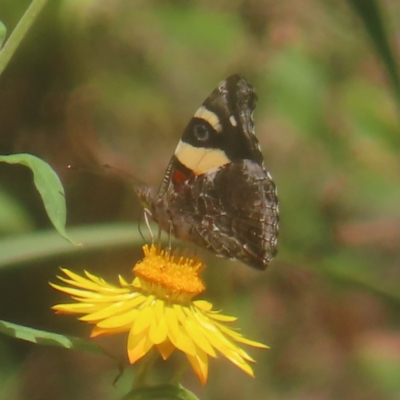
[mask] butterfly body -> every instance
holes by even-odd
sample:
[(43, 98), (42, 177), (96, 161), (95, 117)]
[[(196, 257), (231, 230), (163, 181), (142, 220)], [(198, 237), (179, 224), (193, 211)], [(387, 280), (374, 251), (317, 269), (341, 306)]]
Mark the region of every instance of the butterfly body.
[(181, 240), (188, 241), (213, 252), (217, 256), (232, 259), (237, 259), (258, 269), (265, 269), (268, 264), (276, 253), (278, 226), (278, 202), (275, 185), (264, 166), (262, 154), (255, 134), (252, 114), (255, 107), (256, 96), (252, 87), (240, 75), (233, 75), (219, 85), (196, 112), (185, 131), (169, 164), (159, 191), (149, 187), (142, 187), (137, 190), (139, 195), (152, 217), (162, 229)]

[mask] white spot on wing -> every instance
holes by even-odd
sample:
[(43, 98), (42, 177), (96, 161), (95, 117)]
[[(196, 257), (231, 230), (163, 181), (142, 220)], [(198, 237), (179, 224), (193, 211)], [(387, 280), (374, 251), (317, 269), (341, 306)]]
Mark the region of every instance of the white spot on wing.
[(234, 116), (232, 114), (229, 118), (229, 120), (231, 124), (231, 125), (236, 127), (237, 126), (237, 122)]

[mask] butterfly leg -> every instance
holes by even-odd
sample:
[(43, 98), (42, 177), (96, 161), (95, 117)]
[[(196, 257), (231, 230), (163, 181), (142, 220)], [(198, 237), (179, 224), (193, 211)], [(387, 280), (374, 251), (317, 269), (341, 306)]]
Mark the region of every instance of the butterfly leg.
[(171, 252), (172, 244), (172, 237), (174, 230), (173, 224), (171, 220), (168, 221), (169, 226), (168, 233), (168, 244), (169, 252)]
[(152, 215), (149, 209), (145, 208), (144, 208), (143, 212), (143, 216), (145, 221), (146, 226), (150, 235), (152, 244), (154, 244), (154, 236), (150, 225), (149, 218), (150, 217), (152, 217)]
[(161, 237), (162, 231), (159, 225), (158, 226), (158, 233), (157, 235), (158, 245), (161, 246)]

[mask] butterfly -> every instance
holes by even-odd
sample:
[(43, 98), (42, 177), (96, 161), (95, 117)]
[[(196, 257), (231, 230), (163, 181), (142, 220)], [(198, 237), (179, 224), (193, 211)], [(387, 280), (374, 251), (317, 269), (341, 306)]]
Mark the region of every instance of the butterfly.
[(144, 206), (147, 214), (158, 223), (161, 229), (184, 241), (193, 243), (212, 252), (218, 257), (239, 260), (252, 267), (264, 270), (277, 252), (277, 241), (279, 226), (279, 208), (276, 187), (269, 172), (265, 168), (261, 149), (254, 130), (253, 113), (256, 105), (257, 97), (253, 88), (242, 75), (233, 75), (221, 82), (218, 86), (197, 110), (187, 126), (167, 167), (161, 186), (157, 189), (149, 186), (139, 186), (136, 191)]

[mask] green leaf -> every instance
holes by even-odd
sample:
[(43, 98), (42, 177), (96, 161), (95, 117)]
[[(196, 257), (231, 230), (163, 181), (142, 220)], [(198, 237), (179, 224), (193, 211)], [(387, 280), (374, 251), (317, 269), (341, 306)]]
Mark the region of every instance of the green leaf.
[(26, 166), (32, 170), (34, 177), (34, 183), (41, 196), (47, 213), (52, 223), (59, 233), (59, 234), (72, 243), (75, 244), (68, 236), (65, 230), (66, 218), (66, 207), (64, 189), (56, 173), (46, 162), (35, 156), (28, 154), (14, 154), (16, 155), (0, 156), (0, 162), (6, 162), (10, 164), (20, 164)]
[(198, 400), (198, 398), (191, 392), (180, 385), (170, 384), (159, 384), (161, 385), (149, 386), (134, 389), (125, 396), (124, 396), (122, 400), (163, 400)]
[(400, 80), (397, 63), (390, 46), (390, 42), (386, 32), (384, 19), (377, 0), (347, 0), (357, 13), (362, 21), (379, 55), (384, 63), (390, 77), (397, 100), (399, 109), (400, 107)]
[(0, 50), (5, 39), (7, 31), (6, 27), (2, 21), (0, 21)]
[(106, 353), (95, 343), (78, 338), (35, 329), (0, 320), (0, 332), (11, 337), (41, 345), (61, 347), (73, 350), (85, 351), (92, 353), (105, 355)]

